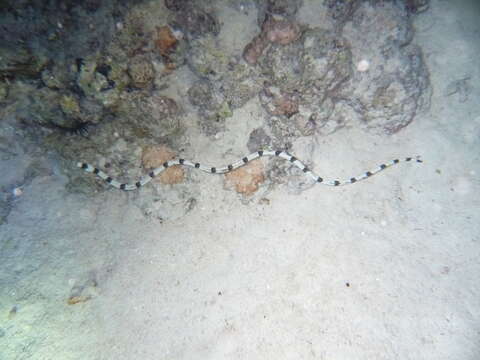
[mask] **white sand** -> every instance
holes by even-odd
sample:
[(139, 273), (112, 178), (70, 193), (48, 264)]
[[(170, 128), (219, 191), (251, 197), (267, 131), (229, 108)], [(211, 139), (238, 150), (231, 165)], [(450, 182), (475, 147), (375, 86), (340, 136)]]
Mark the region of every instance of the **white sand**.
[[(432, 1), (430, 11), (415, 18), (416, 41), (424, 49), (434, 91), (431, 109), (394, 137), (379, 137), (348, 129), (320, 139), (311, 158), (318, 172), (340, 177), (354, 175), (392, 157), (422, 154), (425, 164), (402, 164), (364, 182), (341, 188), (316, 186), (296, 196), (280, 185), (265, 195), (271, 203), (243, 202), (231, 191), (223, 189), (222, 177), (188, 173), (199, 181), (196, 207), (184, 217), (163, 223), (153, 218), (146, 218), (131, 201), (142, 195), (111, 190), (90, 201), (86, 197), (68, 194), (64, 189), (65, 180), (58, 174), (37, 178), (16, 201), (7, 224), (0, 226), (0, 359), (320, 359), (480, 359), (480, 181), (480, 75), (479, 8), (466, 1)], [(195, 157), (214, 164), (232, 149), (246, 142), (227, 135), (213, 146), (196, 144), (202, 152)], [(471, 88), (467, 98), (460, 93), (448, 95), (452, 82), (469, 76)], [(89, 300), (72, 306), (65, 303), (75, 287)], [(246, 136), (256, 120), (243, 121)], [(299, 156), (308, 151), (299, 142), (295, 149)]]

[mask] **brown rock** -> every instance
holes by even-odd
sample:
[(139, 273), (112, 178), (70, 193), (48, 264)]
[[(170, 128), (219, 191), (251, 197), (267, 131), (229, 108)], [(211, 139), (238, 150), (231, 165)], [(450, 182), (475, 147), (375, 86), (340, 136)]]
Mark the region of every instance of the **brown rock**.
[(260, 99), (262, 104), (265, 108), (269, 114), (277, 116), (284, 115), (289, 118), (295, 114), (299, 112), (299, 102), (298, 97), (293, 94), (288, 93), (284, 92), (279, 89), (272, 87), (265, 87), (263, 93), (260, 94)]
[(252, 161), (246, 165), (227, 174), (226, 173), (227, 186), (233, 186), (237, 192), (246, 195), (250, 195), (257, 191), (260, 184), (265, 181), (264, 170), (263, 164), (260, 159)]
[(168, 56), (170, 52), (174, 50), (177, 43), (177, 39), (172, 32), (169, 26), (156, 27), (156, 34), (155, 45), (162, 56)]
[(298, 39), (301, 34), (301, 30), (299, 25), (283, 18), (277, 19), (271, 17), (267, 17), (262, 26), (262, 32), (253, 39), (245, 48), (243, 54), (244, 59), (250, 64), (255, 64), (260, 56), (262, 55), (269, 43), (274, 43), (282, 45), (286, 45)]
[(129, 64), (128, 72), (132, 81), (132, 85), (138, 88), (146, 88), (152, 85), (155, 75), (155, 71), (153, 66), (150, 60), (145, 56), (137, 56), (132, 59)]
[(266, 37), (268, 41), (282, 45), (286, 45), (298, 39), (301, 33), (300, 31), (300, 27), (295, 23), (285, 19), (275, 19), (272, 17), (268, 17), (262, 26), (262, 30)]
[(298, 112), (298, 101), (288, 94), (283, 94), (279, 97), (275, 98), (273, 102), (274, 108), (271, 115), (284, 115), (290, 117)]
[[(142, 164), (144, 168), (149, 169), (153, 169), (159, 167), (164, 163), (175, 158), (176, 156), (175, 152), (174, 152), (164, 145), (158, 146), (151, 146), (144, 149), (142, 156)], [(180, 183), (184, 181), (184, 169), (179, 166), (173, 166), (163, 171), (158, 177), (160, 183), (165, 184), (176, 184)]]
[(243, 53), (243, 57), (248, 64), (254, 65), (262, 54), (268, 44), (268, 41), (264, 35), (258, 35), (248, 44), (246, 46)]

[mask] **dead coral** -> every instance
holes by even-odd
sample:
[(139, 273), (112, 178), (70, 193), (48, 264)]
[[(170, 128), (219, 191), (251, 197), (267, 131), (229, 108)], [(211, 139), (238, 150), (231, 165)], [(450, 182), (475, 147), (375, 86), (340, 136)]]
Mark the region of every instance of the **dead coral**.
[(172, 11), (178, 11), (183, 10), (189, 5), (190, 1), (191, 0), (165, 0), (165, 2), (164, 3), (167, 8)]
[(303, 0), (266, 0), (257, 2), (258, 9), (258, 13), (259, 23), (263, 22), (266, 16), (274, 15), (275, 16), (279, 15), (289, 19), (293, 19), (296, 15), (298, 11), (303, 4)]
[(255, 64), (260, 56), (262, 55), (267, 47), (270, 43), (275, 44), (286, 45), (298, 39), (301, 34), (300, 26), (292, 21), (279, 17), (267, 16), (262, 26), (262, 32), (253, 39), (245, 48), (243, 54), (244, 59), (250, 64)]
[(149, 87), (152, 83), (154, 79), (155, 75), (154, 67), (148, 57), (144, 56), (137, 56), (132, 59), (129, 65), (128, 72), (132, 81), (132, 85), (140, 89)]
[(0, 77), (14, 77), (18, 76), (23, 77), (37, 77), (46, 66), (49, 60), (40, 54), (36, 54), (30, 49), (25, 46), (21, 46), (13, 44), (9, 44), (7, 41), (3, 40), (0, 46), (0, 53), (2, 54), (0, 57)]
[[(143, 167), (150, 170), (161, 166), (166, 162), (175, 158), (176, 156), (175, 152), (174, 152), (166, 146), (162, 145), (158, 146), (149, 146), (143, 150), (142, 159), (142, 163)], [(179, 166), (174, 166), (169, 168), (162, 172), (158, 178), (162, 184), (176, 184), (184, 182), (184, 176), (185, 174), (184, 169)]]
[(268, 41), (282, 45), (286, 45), (298, 39), (301, 34), (300, 27), (299, 25), (291, 21), (284, 19), (280, 18), (268, 17), (264, 23), (262, 30), (265, 34)]
[(265, 108), (269, 114), (277, 116), (284, 115), (290, 117), (295, 114), (298, 113), (299, 103), (298, 97), (292, 94), (284, 92), (279, 89), (275, 87), (265, 87), (264, 91), (260, 95), (260, 100), (262, 104)]
[(198, 38), (207, 35), (217, 36), (220, 31), (220, 25), (214, 11), (201, 8), (196, 2), (192, 2), (186, 4), (180, 8), (175, 17), (175, 25), (181, 28), (183, 32), (187, 35), (187, 38), (192, 39)]
[(227, 187), (232, 186), (234, 187), (236, 192), (245, 195), (251, 195), (258, 190), (260, 184), (265, 181), (264, 166), (260, 159), (252, 161), (246, 165), (227, 174), (226, 175)]
[(265, 36), (265, 34), (261, 33), (255, 37), (251, 42), (246, 45), (243, 52), (243, 57), (246, 62), (252, 65), (256, 64), (258, 59), (263, 53), (265, 49), (269, 43)]
[(174, 35), (169, 26), (162, 26), (156, 28), (156, 37), (154, 41), (155, 45), (159, 52), (163, 56), (168, 56), (172, 50), (174, 50), (178, 40)]
[(157, 94), (159, 93), (147, 94), (146, 92), (134, 91), (135, 92), (126, 93), (122, 96), (122, 100), (117, 110), (118, 122), (123, 125), (124, 130), (129, 132), (131, 136), (139, 138), (154, 140), (157, 142), (161, 141), (165, 141), (167, 137), (171, 137), (180, 133), (182, 128), (179, 120), (180, 116), (180, 109), (173, 99)]
[(117, 41), (126, 52), (130, 56), (141, 53), (143, 49), (148, 47), (148, 30), (145, 21), (148, 17), (146, 10), (141, 7), (133, 7), (132, 10), (127, 13), (121, 26), (120, 30), (117, 35)]
[(65, 115), (72, 117), (79, 117), (80, 112), (80, 106), (77, 99), (72, 95), (64, 95), (60, 98), (59, 102), (61, 109)]
[(423, 12), (427, 10), (428, 10), (430, 0), (406, 0), (406, 10), (410, 12), (415, 14)]

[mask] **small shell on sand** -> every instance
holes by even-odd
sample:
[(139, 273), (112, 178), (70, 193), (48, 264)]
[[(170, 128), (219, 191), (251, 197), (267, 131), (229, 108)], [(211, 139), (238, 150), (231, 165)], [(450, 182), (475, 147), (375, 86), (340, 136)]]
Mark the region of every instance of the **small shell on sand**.
[(91, 296), (85, 295), (80, 295), (76, 296), (72, 296), (68, 298), (67, 303), (69, 305), (73, 305), (86, 302), (91, 299)]
[(365, 72), (370, 69), (370, 64), (368, 60), (364, 59), (360, 60), (357, 65), (357, 70), (360, 72)]
[(17, 187), (12, 190), (12, 192), (13, 196), (18, 197), (23, 195), (23, 190), (19, 187)]

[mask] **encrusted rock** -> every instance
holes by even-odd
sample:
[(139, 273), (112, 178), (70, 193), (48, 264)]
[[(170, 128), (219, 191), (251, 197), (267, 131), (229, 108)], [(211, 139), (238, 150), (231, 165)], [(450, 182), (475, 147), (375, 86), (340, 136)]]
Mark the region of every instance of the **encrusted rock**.
[(265, 34), (266, 37), (269, 42), (284, 45), (286, 45), (298, 39), (301, 33), (299, 25), (294, 22), (281, 18), (276, 18), (272, 16), (267, 18), (263, 25), (262, 30)]
[(269, 136), (263, 128), (257, 128), (252, 131), (249, 136), (249, 139), (247, 143), (247, 147), (250, 152), (259, 151), (257, 150), (267, 149), (271, 147), (272, 141), (271, 137)]
[(282, 91), (278, 88), (274, 87), (265, 87), (263, 92), (260, 93), (260, 100), (262, 104), (269, 114), (274, 115), (284, 115), (290, 117), (298, 112), (299, 102), (298, 96), (294, 94), (288, 93)]
[(269, 48), (259, 63), (264, 73), (272, 80), (273, 84), (287, 92), (296, 91), (304, 92), (314, 87), (320, 91), (320, 99), (324, 96), (326, 92), (332, 93), (349, 78), (352, 66), (351, 61), (351, 54), (348, 44), (345, 39), (330, 31), (316, 28), (304, 31), (300, 40), (286, 45), (274, 45)]
[(240, 108), (245, 105), (248, 101), (256, 96), (261, 88), (261, 86), (252, 79), (247, 79), (243, 81), (239, 80), (237, 81), (234, 77), (228, 76), (224, 82), (221, 86), (223, 89), (223, 94), (227, 103), (231, 109), (236, 109)]
[(0, 81), (0, 101), (1, 101), (7, 98), (8, 94), (8, 84), (6, 82)]
[(284, 17), (288, 19), (293, 19), (300, 8), (303, 4), (303, 0), (257, 0), (258, 12), (258, 20), (259, 24), (262, 24), (267, 16), (274, 15), (278, 15)]
[(325, 0), (325, 5), (327, 6), (328, 12), (333, 19), (336, 20), (337, 26), (341, 27), (347, 19), (351, 17), (359, 6), (362, 0), (339, 1), (337, 0)]
[(261, 33), (254, 37), (250, 43), (246, 45), (243, 54), (244, 59), (250, 64), (256, 64), (259, 58), (264, 52), (269, 44), (269, 43), (273, 43), (282, 45), (286, 45), (298, 39), (301, 34), (300, 26), (294, 22), (281, 17), (268, 16), (263, 23)]
[(175, 21), (175, 25), (182, 29), (189, 39), (193, 39), (208, 35), (216, 36), (220, 31), (220, 25), (214, 13), (211, 9), (207, 10), (200, 7), (198, 2), (192, 2), (194, 1), (185, 4), (181, 4), (179, 11), (176, 14)]
[(428, 108), (430, 99), (429, 75), (424, 62), (422, 52), (418, 46), (410, 44), (413, 33), (405, 11), (391, 3), (382, 4), (381, 10), (367, 3), (362, 3), (355, 13), (353, 19), (345, 24), (344, 35), (350, 39), (353, 58), (357, 59), (357, 63), (363, 60), (369, 61), (369, 67), (367, 72), (356, 71), (348, 85), (338, 97), (344, 100), (337, 103), (335, 113), (332, 119), (347, 118), (354, 121), (368, 129), (380, 130), (388, 134), (395, 133), (410, 123), (418, 112)]
[(70, 95), (62, 95), (59, 102), (61, 108), (65, 115), (73, 117), (78, 117), (80, 114), (80, 107), (78, 101), (74, 96)]
[(269, 79), (272, 84), (281, 88), (285, 91), (297, 89), (302, 85), (302, 77), (304, 70), (304, 64), (302, 60), (303, 49), (303, 45), (301, 41), (297, 41), (286, 45), (282, 45), (274, 44), (268, 47), (264, 55), (259, 58), (258, 63), (264, 75)]
[(187, 93), (190, 101), (198, 110), (198, 114), (200, 118), (200, 127), (203, 132), (209, 136), (213, 136), (224, 128), (225, 119), (232, 116), (232, 112), (227, 101), (221, 92), (216, 89), (211, 81), (207, 80), (199, 80), (193, 84)]
[[(413, 33), (406, 8), (390, 2), (374, 2), (353, 1), (344, 3), (326, 0), (325, 5), (335, 25), (332, 30), (317, 28), (306, 29), (298, 39), (284, 45), (270, 41), (274, 36), (267, 37), (267, 29), (276, 23), (269, 19), (276, 18), (269, 14), (263, 23), (262, 32), (245, 50), (244, 57), (251, 64), (258, 64), (269, 85), (260, 94), (260, 100), (269, 113), (268, 123), (275, 141), (314, 133), (329, 134), (349, 124), (367, 129), (378, 129), (388, 134), (394, 133), (410, 123), (417, 112), (428, 107), (430, 95), (429, 81), (421, 50), (416, 46), (410, 44)], [(294, 102), (290, 101), (292, 94)]]
[(156, 28), (156, 37), (154, 40), (157, 49), (162, 56), (168, 56), (174, 49), (178, 41), (171, 30), (169, 26), (162, 26)]
[(105, 107), (114, 107), (119, 99), (121, 89), (116, 86), (116, 82), (108, 78), (110, 75), (107, 65), (101, 63), (97, 63), (97, 58), (92, 57), (79, 60), (77, 66), (79, 70), (76, 83), (87, 98), (92, 98), (101, 103)]
[(10, 44), (6, 42), (0, 46), (0, 77), (14, 77), (19, 76), (36, 77), (48, 63), (48, 59), (38, 54), (34, 54), (31, 50), (24, 46)]
[(215, 37), (211, 35), (196, 39), (190, 41), (190, 48), (187, 62), (193, 72), (198, 76), (202, 78), (207, 78), (218, 81), (221, 80), (224, 75), (229, 72), (229, 68), (230, 58), (222, 49), (219, 45)]
[(267, 47), (269, 42), (264, 34), (262, 33), (256, 36), (255, 36), (253, 40), (245, 46), (243, 53), (243, 57), (246, 62), (253, 65), (257, 63), (258, 59), (263, 53)]
[(225, 101), (225, 99), (221, 93), (216, 90), (212, 82), (208, 80), (204, 79), (195, 82), (189, 89), (187, 92), (188, 98), (191, 104), (195, 106), (198, 110), (199, 115), (203, 119), (213, 119), (220, 120), (217, 115), (217, 113), (222, 106)]
[(311, 135), (317, 129), (324, 129), (333, 111), (334, 105), (333, 101), (351, 76), (352, 66), (350, 49), (346, 40), (331, 31), (316, 28), (306, 30), (298, 40), (286, 45), (273, 44), (266, 52), (259, 62), (264, 74), (270, 79), (270, 84), (266, 82), (264, 89), (260, 94), (260, 101), (271, 116), (268, 120), (273, 135), (282, 143), (289, 142), (293, 137)]
[[(159, 146), (151, 146), (147, 147), (143, 150), (142, 157), (142, 164), (144, 168), (150, 170), (162, 166), (166, 161), (172, 160), (176, 158), (176, 153), (167, 147), (168, 146), (161, 145)], [(164, 184), (176, 184), (184, 182), (184, 177), (185, 173), (184, 169), (179, 166), (173, 166), (168, 168), (161, 173), (157, 179)]]
[(148, 47), (148, 37), (145, 35), (148, 34), (147, 23), (144, 19), (147, 19), (149, 14), (147, 12), (142, 6), (134, 6), (129, 10), (125, 16), (120, 30), (117, 34), (116, 39), (119, 44), (125, 51), (129, 57), (134, 56), (143, 52), (143, 49)]
[(240, 168), (233, 171), (225, 175), (227, 183), (227, 187), (232, 186), (234, 187), (236, 192), (245, 195), (251, 195), (258, 190), (260, 184), (265, 181), (264, 166), (260, 159), (257, 159)]
[(118, 116), (116, 121), (120, 122), (124, 128), (124, 131), (129, 131), (132, 136), (141, 139), (150, 139), (158, 141), (166, 141), (166, 137), (177, 134), (181, 131), (180, 118), (180, 109), (174, 100), (165, 96), (159, 95), (158, 93), (148, 94), (140, 92), (124, 93), (117, 112)]
[(178, 30), (174, 30), (169, 26), (163, 26), (158, 28), (157, 26), (154, 37), (154, 43), (156, 48), (162, 59), (165, 66), (165, 71), (162, 73), (168, 74), (185, 63), (189, 45), (185, 39), (182, 32)]
[[(68, 128), (73, 125), (72, 119), (67, 119), (63, 114), (59, 105), (60, 95), (46, 87), (32, 92), (27, 96), (19, 101), (17, 108), (18, 110), (18, 118), (22, 120), (24, 123), (32, 125), (39, 125), (44, 127), (48, 127), (56, 125)], [(23, 89), (29, 91), (31, 90)]]
[(198, 80), (189, 88), (187, 92), (188, 98), (191, 104), (195, 106), (203, 109), (212, 111), (218, 108), (223, 101), (223, 97), (219, 94), (214, 91), (214, 87), (212, 82), (208, 80)]
[(145, 56), (136, 56), (130, 61), (128, 71), (132, 81), (132, 85), (138, 88), (145, 88), (150, 87), (154, 79), (155, 75), (154, 68), (149, 58)]
[(66, 64), (58, 63), (53, 63), (48, 66), (43, 70), (41, 74), (41, 78), (45, 85), (52, 89), (62, 89), (67, 88), (75, 73), (70, 70)]
[(352, 57), (350, 47), (348, 41), (343, 37), (330, 31), (316, 28), (307, 30), (302, 37), (304, 49), (302, 57), (303, 77), (303, 88), (306, 90), (312, 86), (320, 91), (320, 98), (326, 95), (333, 96), (346, 81), (350, 78), (352, 71)]
[(308, 136), (313, 135), (317, 127), (317, 125), (315, 121), (313, 116), (306, 116), (302, 114), (298, 113), (294, 115), (293, 115), (291, 120), (294, 122), (295, 128), (299, 130), (302, 136)]
[(120, 93), (128, 88), (131, 84), (131, 79), (128, 73), (129, 62), (129, 58), (123, 50), (119, 48), (117, 43), (115, 42), (109, 47), (106, 54), (97, 61), (96, 71), (102, 73), (108, 80), (110, 86), (109, 89), (104, 91), (114, 90), (114, 92)]
[(169, 10), (176, 11), (185, 10), (191, 1), (192, 0), (165, 0), (165, 5)]
[(427, 10), (428, 10), (430, 0), (406, 0), (406, 8), (409, 12), (414, 13), (414, 14), (423, 12)]

